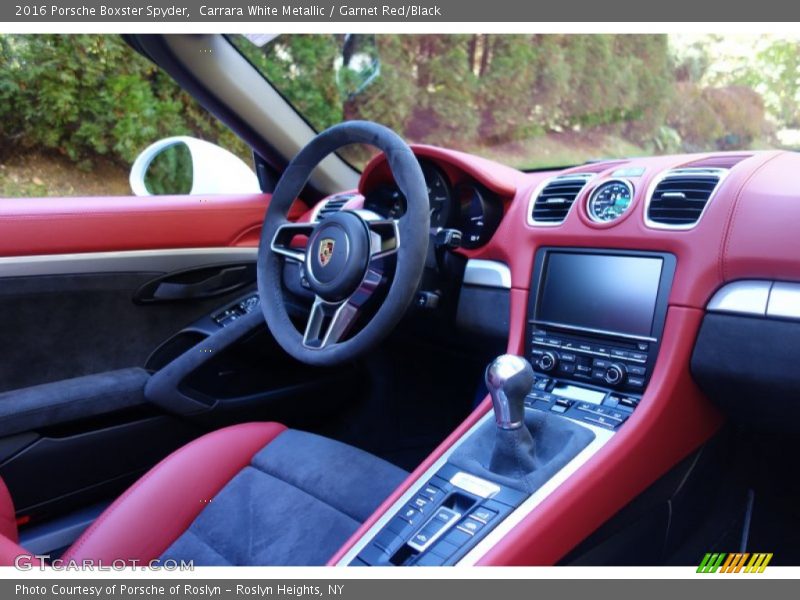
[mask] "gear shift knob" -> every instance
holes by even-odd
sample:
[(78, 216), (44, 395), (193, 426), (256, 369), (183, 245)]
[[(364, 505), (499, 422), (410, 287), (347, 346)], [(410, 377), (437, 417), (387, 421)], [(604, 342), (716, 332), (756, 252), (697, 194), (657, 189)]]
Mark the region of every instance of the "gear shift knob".
[(488, 366), (485, 375), (485, 381), (492, 398), (496, 423), (499, 428), (507, 430), (512, 430), (520, 428), (524, 421), (524, 398), (530, 392), (535, 380), (533, 369), (527, 359), (514, 355), (506, 354), (498, 357)]

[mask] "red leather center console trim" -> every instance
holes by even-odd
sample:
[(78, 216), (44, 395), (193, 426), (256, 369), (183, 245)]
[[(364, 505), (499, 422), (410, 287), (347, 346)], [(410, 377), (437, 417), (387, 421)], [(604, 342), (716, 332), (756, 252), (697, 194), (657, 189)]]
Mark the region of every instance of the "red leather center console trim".
[(0, 536), (4, 537), (13, 542), (18, 542), (18, 532), (15, 517), (15, 511), (13, 501), (3, 480), (0, 478)]
[(23, 567), (32, 566), (37, 566), (42, 564), (41, 560), (34, 558), (32, 554), (21, 547), (15, 542), (4, 536), (0, 536), (0, 566), (16, 566), (16, 560), (20, 557), (24, 557), (19, 566)]
[(101, 560), (105, 565), (117, 560), (146, 562), (158, 557), (180, 536), (214, 496), (242, 469), (249, 463), (253, 455), (287, 429), (278, 423), (247, 423), (221, 429), (203, 436), (171, 454), (150, 470), (109, 507), (63, 555), (64, 561), (88, 559)]

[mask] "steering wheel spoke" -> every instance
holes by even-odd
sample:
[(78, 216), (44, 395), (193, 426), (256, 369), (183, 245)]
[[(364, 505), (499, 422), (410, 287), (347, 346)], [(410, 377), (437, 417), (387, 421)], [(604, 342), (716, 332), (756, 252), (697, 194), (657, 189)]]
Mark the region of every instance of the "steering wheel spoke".
[(306, 251), (305, 247), (293, 245), (294, 240), (299, 236), (303, 236), (307, 239), (313, 231), (313, 224), (307, 223), (287, 223), (278, 227), (271, 241), (270, 248), (274, 253), (296, 262), (303, 263), (306, 257)]
[(399, 252), (400, 242), (399, 224), (397, 220), (391, 219), (384, 219), (380, 220), (365, 220), (370, 234), (370, 261), (374, 261)]
[(329, 302), (316, 296), (309, 315), (304, 334), (303, 341), (304, 346), (315, 349), (321, 349), (341, 341), (347, 334), (359, 316), (364, 305), (369, 299), (382, 281), (382, 272), (378, 269), (370, 267), (357, 290), (348, 299), (338, 302)]

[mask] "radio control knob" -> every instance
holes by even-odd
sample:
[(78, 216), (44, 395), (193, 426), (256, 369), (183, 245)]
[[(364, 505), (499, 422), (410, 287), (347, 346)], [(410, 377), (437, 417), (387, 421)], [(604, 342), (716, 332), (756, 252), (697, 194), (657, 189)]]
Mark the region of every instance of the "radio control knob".
[(605, 382), (613, 386), (623, 383), (627, 375), (627, 370), (624, 364), (618, 363), (614, 363), (608, 367), (604, 375)]
[(558, 355), (551, 351), (546, 351), (540, 357), (537, 362), (537, 366), (540, 370), (544, 372), (548, 372), (553, 371), (556, 367), (558, 363)]

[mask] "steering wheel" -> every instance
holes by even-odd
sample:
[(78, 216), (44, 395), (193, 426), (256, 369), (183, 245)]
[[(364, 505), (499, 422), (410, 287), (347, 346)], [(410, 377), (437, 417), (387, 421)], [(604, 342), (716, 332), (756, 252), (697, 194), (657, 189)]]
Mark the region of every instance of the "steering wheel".
[[(348, 121), (325, 130), (308, 143), (286, 167), (273, 193), (262, 230), (257, 261), (257, 276), (260, 304), (269, 329), (280, 346), (293, 357), (307, 364), (329, 366), (349, 361), (375, 347), (397, 325), (413, 299), (423, 273), (429, 242), (429, 205), (426, 183), (418, 161), (410, 148), (396, 133), (381, 125), (364, 121)], [(369, 144), (384, 152), (396, 183), (406, 199), (406, 213), (398, 219), (385, 219), (371, 212), (342, 210), (316, 223), (291, 223), (287, 218), (290, 207), (302, 190), (315, 167), (329, 154), (346, 145), (355, 143)], [(282, 284), (282, 273), (285, 261), (299, 263), (302, 279), (314, 294), (314, 301), (303, 332), (298, 331), (288, 315)], [(396, 254), (396, 268), (386, 296), (376, 312), (356, 334), (346, 337), (363, 311), (365, 304), (384, 283), (383, 258)], [(293, 242), (306, 237), (305, 249)]]

